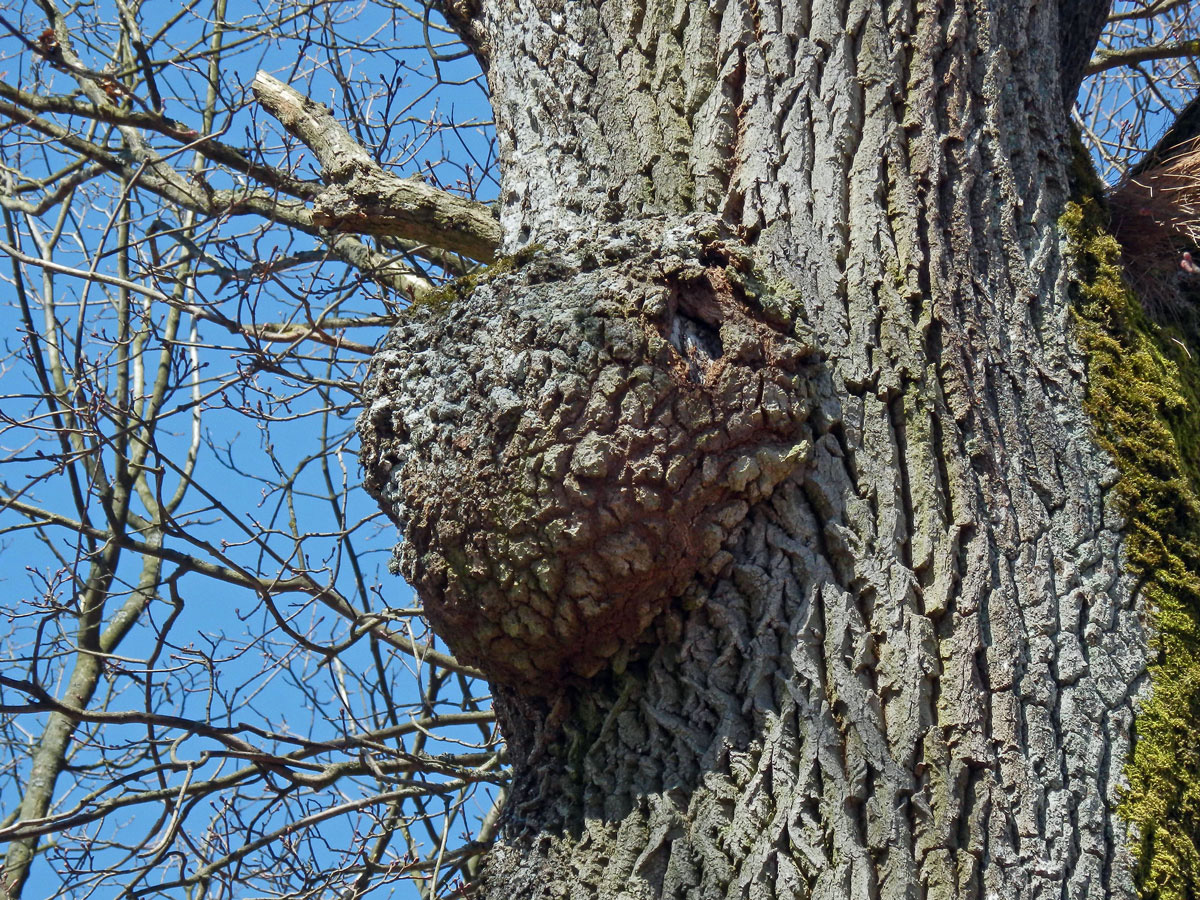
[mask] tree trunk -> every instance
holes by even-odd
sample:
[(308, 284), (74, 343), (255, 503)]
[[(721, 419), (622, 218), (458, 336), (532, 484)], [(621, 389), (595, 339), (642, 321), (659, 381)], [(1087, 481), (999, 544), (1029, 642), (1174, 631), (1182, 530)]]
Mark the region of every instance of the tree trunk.
[(1096, 445), (1084, 407), (1083, 360), (1071, 340), (1068, 267), (1057, 223), (1067, 198), (1071, 148), (1062, 91), (1072, 89), (1107, 4), (1002, 0), (804, 2), (800, 0), (485, 0), (451, 11), (487, 65), (504, 166), (501, 220), (508, 250), (531, 249), (446, 309), (423, 309), (393, 333), (375, 362), (362, 424), (367, 480), (406, 532), (397, 558), (455, 653), (491, 675), (516, 774), (504, 834), (486, 864), (478, 897), (1120, 898), (1133, 895), (1128, 829), (1114, 811), (1148, 655), (1142, 610), (1124, 572), (1113, 463)]

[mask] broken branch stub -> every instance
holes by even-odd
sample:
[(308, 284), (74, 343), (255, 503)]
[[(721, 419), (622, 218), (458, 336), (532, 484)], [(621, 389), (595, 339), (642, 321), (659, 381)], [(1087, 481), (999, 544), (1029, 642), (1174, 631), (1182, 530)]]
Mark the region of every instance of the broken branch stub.
[(396, 237), (429, 245), (487, 262), (493, 261), (502, 236), (499, 223), (488, 206), (385, 171), (334, 117), (329, 108), (313, 101), (263, 71), (257, 72), (251, 87), (261, 106), (311, 150), (322, 167), (328, 187), (315, 198), (313, 213), (314, 224), (333, 231)]
[(603, 245), (537, 257), (516, 271), (488, 281), (446, 309), (417, 311), (391, 332), (371, 363), (359, 425), (367, 486), (404, 533), (396, 552), (398, 567), (422, 595), (430, 622), (461, 660), (481, 668), (492, 680), (534, 693), (548, 693), (567, 674), (590, 677), (638, 637), (687, 586), (716, 576), (731, 559), (724, 547), (751, 508), (808, 460), (812, 344), (774, 310), (769, 291), (748, 274), (750, 251), (733, 240), (714, 240), (711, 222), (698, 236), (695, 223), (663, 233), (662, 224), (642, 222)]

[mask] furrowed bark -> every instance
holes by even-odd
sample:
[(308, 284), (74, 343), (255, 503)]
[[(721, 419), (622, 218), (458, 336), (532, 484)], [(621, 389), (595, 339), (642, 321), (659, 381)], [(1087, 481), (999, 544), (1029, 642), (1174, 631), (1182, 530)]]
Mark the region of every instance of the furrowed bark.
[[(490, 675), (517, 773), (501, 839), (484, 867), (477, 897), (1013, 898), (1133, 896), (1126, 827), (1115, 813), (1136, 702), (1147, 686), (1144, 611), (1123, 570), (1112, 461), (1097, 447), (1084, 408), (1084, 362), (1070, 338), (1068, 262), (1057, 222), (1067, 198), (1070, 145), (1062, 88), (1081, 63), (1063, 57), (1061, 5), (1030, 2), (679, 2), (484, 0), (478, 15), (501, 147), (504, 248), (538, 247), (527, 265), (492, 279), (447, 309), (423, 311), (390, 335), (372, 368), (361, 425), (368, 484), (406, 532), (397, 559), (453, 648)], [(781, 368), (774, 345), (803, 347)], [(757, 435), (779, 407), (779, 432)]]

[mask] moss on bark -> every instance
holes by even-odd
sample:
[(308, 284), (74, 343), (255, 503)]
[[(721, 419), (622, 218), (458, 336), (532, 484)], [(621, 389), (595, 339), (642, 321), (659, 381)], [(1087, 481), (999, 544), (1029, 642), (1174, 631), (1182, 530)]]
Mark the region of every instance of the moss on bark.
[(1156, 656), (1150, 668), (1152, 692), (1138, 710), (1133, 753), (1125, 769), (1129, 782), (1120, 811), (1136, 828), (1137, 872), (1141, 896), (1155, 900), (1182, 900), (1200, 895), (1200, 663), (1200, 470), (1196, 450), (1200, 436), (1200, 359), (1191, 357), (1186, 345), (1200, 347), (1195, 338), (1151, 323), (1123, 278), (1120, 245), (1106, 232), (1107, 218), (1095, 176), (1079, 171), (1075, 197), (1060, 221), (1076, 264), (1075, 330), (1088, 364), (1088, 408), (1100, 443), (1110, 452), (1121, 474), (1115, 487), (1119, 510), (1125, 518), (1127, 566), (1144, 595), (1153, 626)]
[(453, 279), (414, 298), (408, 307), (413, 310), (426, 308), (441, 312), (447, 309), (454, 300), (466, 297), (482, 285), (487, 284), (496, 278), (512, 272), (529, 262), (543, 247), (539, 243), (525, 247), (513, 254), (498, 257), (495, 261), (476, 272)]

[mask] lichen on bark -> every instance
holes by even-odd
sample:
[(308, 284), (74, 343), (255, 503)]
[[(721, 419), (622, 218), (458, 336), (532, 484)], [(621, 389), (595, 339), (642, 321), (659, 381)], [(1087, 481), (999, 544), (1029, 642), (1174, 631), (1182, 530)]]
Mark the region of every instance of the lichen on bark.
[(1120, 510), (1126, 521), (1126, 564), (1146, 598), (1157, 658), (1149, 668), (1153, 692), (1142, 704), (1135, 722), (1135, 744), (1126, 772), (1129, 782), (1120, 811), (1138, 829), (1134, 849), (1141, 895), (1148, 900), (1182, 900), (1200, 895), (1200, 745), (1195, 741), (1200, 719), (1200, 471), (1186, 450), (1200, 440), (1200, 367), (1184, 346), (1147, 318), (1123, 277), (1120, 245), (1106, 232), (1106, 217), (1098, 183), (1077, 171), (1076, 201), (1069, 205), (1060, 222), (1076, 266), (1075, 332), (1088, 363), (1087, 405), (1099, 443), (1112, 455), (1122, 475), (1115, 488)]
[(668, 604), (700, 577), (718, 575), (732, 557), (722, 547), (750, 509), (807, 460), (812, 446), (806, 423), (810, 401), (803, 371), (817, 352), (803, 326), (786, 317), (766, 286), (753, 277), (750, 251), (704, 216), (666, 230), (660, 220), (616, 230), (599, 250), (590, 243), (539, 256), (479, 285), (443, 310), (414, 314), (392, 332), (373, 361), (360, 425), (367, 484), (402, 529), (397, 566), (421, 592), (431, 621), (458, 656), (499, 682), (537, 693), (559, 689), (563, 675), (592, 676), (633, 642)]

